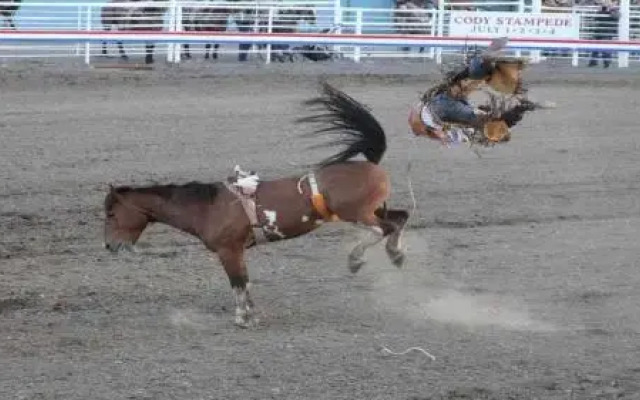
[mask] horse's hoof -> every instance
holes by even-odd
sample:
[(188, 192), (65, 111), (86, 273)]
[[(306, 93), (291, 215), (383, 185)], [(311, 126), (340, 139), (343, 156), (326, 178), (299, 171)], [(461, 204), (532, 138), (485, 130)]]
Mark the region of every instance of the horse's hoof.
[(391, 262), (398, 268), (402, 268), (406, 261), (406, 255), (402, 252), (401, 251), (397, 252), (389, 253), (389, 258), (390, 256)]
[(236, 316), (235, 319), (234, 324), (239, 327), (245, 329), (249, 328), (250, 326), (250, 322), (246, 317), (240, 316)]
[(247, 329), (256, 327), (259, 323), (259, 319), (255, 317), (248, 317), (236, 316), (235, 319), (234, 324), (238, 327), (243, 329)]

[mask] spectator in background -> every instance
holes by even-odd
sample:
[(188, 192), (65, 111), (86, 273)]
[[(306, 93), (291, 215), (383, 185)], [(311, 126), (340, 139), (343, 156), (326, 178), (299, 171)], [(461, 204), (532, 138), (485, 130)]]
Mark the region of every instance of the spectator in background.
[[(562, 10), (562, 8), (570, 8), (574, 5), (574, 1), (570, 0), (543, 0), (542, 3), (543, 7), (548, 8), (550, 8), (544, 11), (547, 12), (565, 12), (568, 10)], [(554, 10), (551, 8), (560, 8), (560, 10)]]
[[(234, 19), (239, 32), (252, 32), (255, 21), (255, 11), (251, 9), (244, 9), (237, 13)], [(238, 62), (244, 62), (248, 60), (248, 54), (253, 44), (247, 43), (239, 43)]]
[[(594, 18), (594, 23), (596, 31), (593, 37), (596, 40), (613, 40), (617, 39), (618, 29), (618, 23), (620, 16), (619, 8), (612, 5), (611, 3), (603, 2), (597, 14)], [(596, 50), (591, 52), (591, 57), (588, 66), (591, 67), (598, 65), (598, 58), (602, 57), (604, 69), (610, 67), (612, 54), (610, 51), (598, 51)]]

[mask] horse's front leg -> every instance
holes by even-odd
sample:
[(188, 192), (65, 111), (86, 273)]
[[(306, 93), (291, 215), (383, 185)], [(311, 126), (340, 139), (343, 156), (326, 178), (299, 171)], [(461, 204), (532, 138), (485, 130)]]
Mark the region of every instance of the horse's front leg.
[(244, 247), (240, 244), (239, 246), (220, 249), (217, 250), (218, 256), (230, 281), (231, 286), (234, 292), (236, 305), (235, 314), (235, 324), (240, 327), (247, 328), (254, 322), (251, 314), (254, 303), (249, 293), (249, 281), (244, 258)]

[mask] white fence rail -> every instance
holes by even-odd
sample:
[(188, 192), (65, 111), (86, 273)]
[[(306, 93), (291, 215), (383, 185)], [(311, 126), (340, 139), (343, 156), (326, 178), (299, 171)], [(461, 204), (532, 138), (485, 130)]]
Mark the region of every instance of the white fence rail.
[[(640, 6), (630, 6), (628, 0), (623, 0), (620, 9), (620, 20), (613, 26), (607, 26), (593, 17), (603, 16), (599, 7), (543, 7), (538, 0), (528, 4), (521, 0), (485, 1), (442, 3), (438, 9), (404, 11), (389, 9), (351, 8), (342, 7), (339, 0), (302, 0), (290, 2), (256, 0), (241, 2), (168, 0), (159, 2), (110, 3), (106, 10), (104, 3), (23, 3), (14, 18), (15, 29), (3, 28), (2, 10), (15, 4), (0, 0), (0, 58), (45, 57), (83, 57), (88, 64), (97, 57), (113, 56), (119, 53), (116, 43), (120, 41), (127, 56), (147, 55), (145, 43), (155, 43), (154, 53), (164, 55), (169, 62), (182, 62), (183, 44), (190, 44), (190, 53), (201, 57), (207, 44), (213, 44), (219, 54), (240, 54), (260, 55), (267, 62), (286, 59), (284, 55), (310, 53), (348, 57), (357, 62), (366, 57), (426, 57), (441, 62), (443, 54), (459, 53), (460, 48), (476, 45), (486, 45), (487, 41), (472, 33), (467, 37), (451, 37), (452, 16), (459, 10), (472, 10), (481, 15), (485, 10), (508, 12), (516, 16), (569, 14), (578, 16), (579, 31), (575, 40), (561, 40), (537, 38), (512, 39), (509, 47), (514, 53), (528, 55), (535, 61), (551, 58), (569, 58), (575, 66), (594, 51), (616, 52), (618, 64), (623, 67), (640, 59)], [(602, 31), (613, 32), (607, 40), (603, 40)]]

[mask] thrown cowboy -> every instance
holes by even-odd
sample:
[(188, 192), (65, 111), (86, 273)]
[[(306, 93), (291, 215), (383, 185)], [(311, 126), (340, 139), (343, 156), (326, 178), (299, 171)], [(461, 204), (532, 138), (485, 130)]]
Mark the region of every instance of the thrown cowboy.
[[(447, 74), (445, 81), (427, 91), (419, 102), (412, 109), (409, 117), (409, 121), (413, 134), (420, 136), (425, 136), (438, 140), (447, 145), (469, 141), (468, 134), (474, 129), (480, 129), (488, 122), (498, 117), (479, 108), (475, 108), (467, 99), (471, 93), (477, 90), (490, 79), (494, 72), (494, 54), (507, 44), (507, 38), (501, 38), (493, 41), (485, 52), (471, 57), (465, 65), (453, 70)], [(514, 82), (520, 79), (515, 77)], [(516, 91), (520, 91), (519, 86)]]

